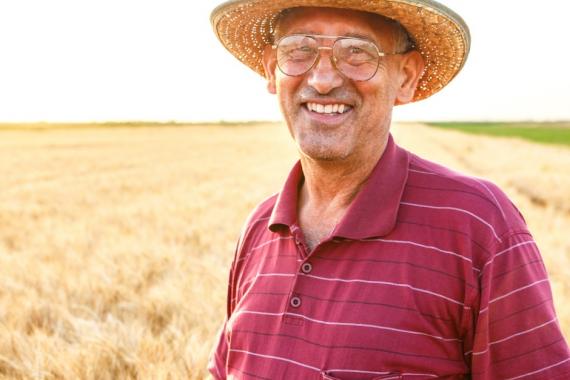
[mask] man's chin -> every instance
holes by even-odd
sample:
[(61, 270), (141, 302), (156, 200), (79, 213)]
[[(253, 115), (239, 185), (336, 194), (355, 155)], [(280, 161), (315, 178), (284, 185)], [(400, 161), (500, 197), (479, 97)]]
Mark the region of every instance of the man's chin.
[(299, 149), (302, 155), (310, 159), (315, 161), (330, 162), (338, 162), (346, 160), (348, 156), (347, 152), (343, 150), (335, 149), (328, 147), (309, 147), (300, 145)]

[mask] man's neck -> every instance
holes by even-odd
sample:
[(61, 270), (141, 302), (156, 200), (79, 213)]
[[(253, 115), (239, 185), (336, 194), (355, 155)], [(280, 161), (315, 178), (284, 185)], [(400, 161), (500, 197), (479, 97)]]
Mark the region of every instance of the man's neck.
[(339, 162), (335, 161), (317, 161), (305, 156), (300, 157), (304, 176), (304, 182), (300, 191), (300, 207), (304, 202), (313, 206), (311, 207), (324, 208), (334, 207), (337, 208), (345, 208), (349, 206), (360, 190), (362, 186), (366, 181), (382, 155), (387, 145), (387, 140), (382, 147), (360, 159), (348, 160)]
[(301, 164), (303, 169), (304, 179), (299, 195), (298, 213), (299, 223), (308, 245), (311, 250), (321, 241), (328, 236), (340, 221), (370, 175), (386, 148), (387, 142), (386, 140), (381, 148), (368, 153), (362, 159), (346, 160), (340, 162), (332, 161), (319, 161), (306, 157), (301, 157)]

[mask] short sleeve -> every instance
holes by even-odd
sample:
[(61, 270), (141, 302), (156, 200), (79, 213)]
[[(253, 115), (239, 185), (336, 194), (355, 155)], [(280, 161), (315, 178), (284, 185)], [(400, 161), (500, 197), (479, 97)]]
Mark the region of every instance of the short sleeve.
[(474, 326), (473, 346), (471, 351), (465, 353), (467, 362), (471, 364), (472, 380), (525, 379), (533, 380), (570, 378), (570, 354), (555, 313), (549, 281), (540, 253), (531, 235), (527, 231), (510, 234), (499, 243), (496, 249), (481, 269), (479, 280), (480, 293), (479, 298), (479, 307), (473, 312)]
[(226, 368), (228, 352), (228, 339), (226, 326), (235, 306), (235, 272), (237, 258), (240, 251), (243, 240), (243, 232), (238, 242), (234, 255), (234, 259), (230, 268), (229, 274), (227, 296), (226, 300), (227, 304), (226, 317), (218, 333), (216, 342), (211, 352), (208, 364), (208, 370), (216, 380), (226, 379)]
[(218, 333), (216, 343), (211, 353), (208, 364), (208, 369), (212, 375), (216, 380), (221, 380), (226, 379), (226, 362), (228, 350), (227, 338), (225, 334), (227, 319), (223, 324)]

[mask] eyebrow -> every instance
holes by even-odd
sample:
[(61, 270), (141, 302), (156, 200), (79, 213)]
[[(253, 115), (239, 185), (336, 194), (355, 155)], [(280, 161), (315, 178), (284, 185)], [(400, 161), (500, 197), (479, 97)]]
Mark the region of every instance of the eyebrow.
[(348, 37), (352, 37), (365, 39), (373, 41), (375, 40), (370, 36), (364, 35), (364, 34), (349, 32), (350, 33), (346, 33), (344, 36)]
[[(364, 39), (372, 41), (376, 41), (373, 38), (373, 37), (358, 33), (353, 32), (349, 32), (338, 36), (339, 37), (351, 37)], [(311, 35), (320, 35), (322, 34), (311, 31), (296, 31), (288, 34), (299, 34), (304, 35), (302, 34)]]

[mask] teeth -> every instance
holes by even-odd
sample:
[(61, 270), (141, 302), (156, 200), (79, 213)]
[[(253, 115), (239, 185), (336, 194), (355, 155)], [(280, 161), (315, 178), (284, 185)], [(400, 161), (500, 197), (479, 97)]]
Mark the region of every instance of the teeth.
[(345, 112), (345, 110), (349, 110), (349, 106), (344, 104), (329, 104), (325, 105), (316, 103), (307, 103), (307, 108), (311, 111), (323, 114), (339, 113), (341, 114)]

